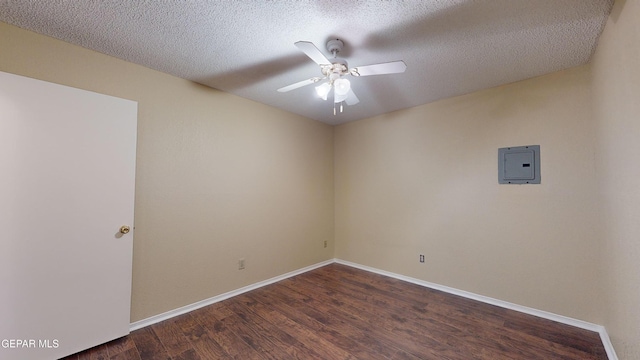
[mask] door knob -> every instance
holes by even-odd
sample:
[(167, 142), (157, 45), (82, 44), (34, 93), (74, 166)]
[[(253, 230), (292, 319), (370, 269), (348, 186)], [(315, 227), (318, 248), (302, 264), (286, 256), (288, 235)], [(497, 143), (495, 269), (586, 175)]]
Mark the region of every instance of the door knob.
[(126, 234), (130, 232), (130, 227), (125, 225), (120, 228), (120, 233), (122, 234)]

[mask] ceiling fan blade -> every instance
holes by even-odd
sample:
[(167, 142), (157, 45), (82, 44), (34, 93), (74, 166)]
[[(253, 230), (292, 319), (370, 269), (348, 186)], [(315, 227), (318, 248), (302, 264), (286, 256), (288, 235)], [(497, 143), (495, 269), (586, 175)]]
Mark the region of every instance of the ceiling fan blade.
[(350, 91), (347, 93), (345, 101), (347, 105), (354, 105), (360, 102), (358, 98), (355, 94), (351, 88)]
[(351, 75), (358, 76), (380, 75), (384, 74), (403, 73), (407, 68), (405, 63), (401, 60), (399, 61), (362, 66), (356, 67), (351, 69)]
[(278, 89), (277, 91), (280, 92), (287, 92), (307, 85), (315, 83), (321, 80), (321, 78), (315, 77), (309, 79), (298, 82)]
[(331, 63), (313, 43), (304, 41), (299, 41), (293, 44), (297, 47), (316, 63), (320, 65), (331, 64)]

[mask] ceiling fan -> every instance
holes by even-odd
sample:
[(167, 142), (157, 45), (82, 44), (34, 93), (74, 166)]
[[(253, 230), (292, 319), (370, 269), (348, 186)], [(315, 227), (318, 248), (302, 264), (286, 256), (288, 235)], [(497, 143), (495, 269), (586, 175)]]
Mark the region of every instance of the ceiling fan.
[(343, 112), (343, 103), (350, 105), (355, 105), (360, 101), (351, 88), (350, 81), (344, 77), (348, 75), (357, 77), (362, 76), (402, 73), (406, 70), (406, 64), (402, 61), (396, 61), (355, 67), (350, 69), (346, 60), (337, 57), (338, 53), (342, 50), (344, 43), (338, 39), (332, 39), (327, 42), (327, 49), (333, 56), (332, 60), (327, 59), (324, 55), (313, 43), (305, 41), (299, 41), (293, 44), (320, 66), (322, 76), (314, 77), (281, 88), (276, 91), (281, 92), (287, 92), (307, 85), (321, 82), (327, 80), (315, 88), (317, 93), (323, 100), (327, 100), (329, 94), (333, 91), (334, 115), (336, 115), (336, 105), (339, 104), (340, 112)]

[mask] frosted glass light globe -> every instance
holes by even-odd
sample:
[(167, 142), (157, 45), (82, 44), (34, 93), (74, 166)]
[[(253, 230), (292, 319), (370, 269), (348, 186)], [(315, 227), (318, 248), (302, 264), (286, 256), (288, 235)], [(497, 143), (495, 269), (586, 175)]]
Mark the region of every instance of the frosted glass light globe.
[(323, 83), (322, 85), (318, 86), (315, 88), (318, 95), (320, 97), (324, 100), (327, 100), (327, 96), (331, 89), (331, 86), (328, 84), (330, 83)]
[(341, 79), (336, 79), (334, 82), (335, 91), (336, 95), (345, 95), (349, 92), (350, 88), (350, 84), (349, 80), (340, 78)]

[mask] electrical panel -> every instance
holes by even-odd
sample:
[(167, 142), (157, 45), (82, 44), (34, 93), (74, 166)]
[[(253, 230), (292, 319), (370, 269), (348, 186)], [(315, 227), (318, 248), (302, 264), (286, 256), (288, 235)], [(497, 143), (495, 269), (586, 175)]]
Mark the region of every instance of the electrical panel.
[(498, 149), (498, 182), (501, 184), (541, 184), (540, 169), (540, 145), (530, 145), (528, 146), (510, 147)]

